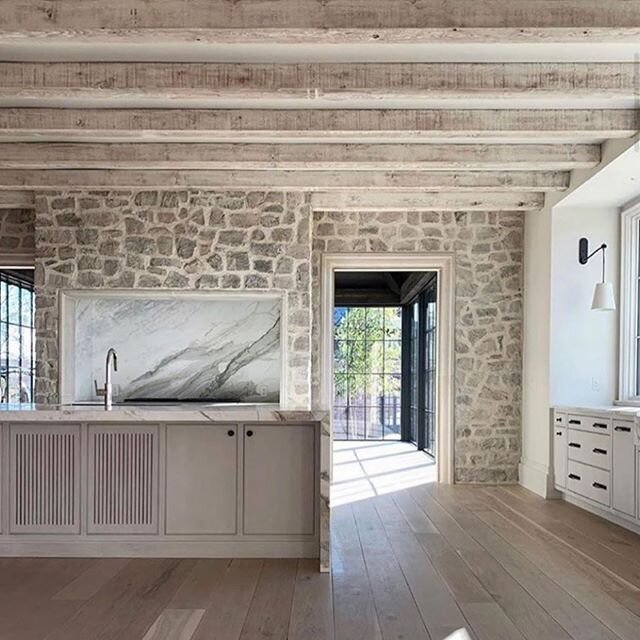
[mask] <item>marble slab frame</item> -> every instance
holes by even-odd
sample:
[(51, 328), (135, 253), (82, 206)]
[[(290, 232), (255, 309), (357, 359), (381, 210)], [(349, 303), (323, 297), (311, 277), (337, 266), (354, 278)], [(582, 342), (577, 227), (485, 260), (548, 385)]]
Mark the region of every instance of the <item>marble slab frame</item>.
[(75, 327), (75, 306), (78, 300), (85, 298), (95, 298), (100, 297), (154, 299), (160, 300), (181, 298), (186, 299), (229, 300), (246, 299), (244, 300), (271, 299), (280, 301), (280, 386), (279, 390), (280, 406), (286, 405), (288, 397), (287, 393), (288, 387), (287, 300), (285, 291), (243, 291), (203, 290), (131, 289), (64, 289), (59, 291), (58, 340), (59, 357), (58, 384), (60, 404), (67, 405), (74, 402), (75, 377), (74, 349)]

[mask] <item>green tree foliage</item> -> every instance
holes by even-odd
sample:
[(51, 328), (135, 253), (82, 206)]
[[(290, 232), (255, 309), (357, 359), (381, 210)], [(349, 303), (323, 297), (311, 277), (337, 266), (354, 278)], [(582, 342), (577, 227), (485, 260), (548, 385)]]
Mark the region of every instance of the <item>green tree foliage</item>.
[(367, 394), (370, 398), (397, 393), (400, 388), (400, 357), (401, 317), (399, 308), (377, 308), (350, 307), (336, 309), (334, 328), (335, 362), (334, 388), (336, 399), (342, 401)]

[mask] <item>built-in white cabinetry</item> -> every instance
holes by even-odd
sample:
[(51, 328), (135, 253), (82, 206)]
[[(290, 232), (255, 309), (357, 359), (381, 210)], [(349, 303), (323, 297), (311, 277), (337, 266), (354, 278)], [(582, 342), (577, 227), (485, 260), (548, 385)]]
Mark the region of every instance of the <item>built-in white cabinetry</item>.
[(235, 534), (237, 529), (237, 456), (238, 428), (236, 424), (220, 425), (167, 425), (166, 456), (166, 534)]
[(628, 422), (614, 422), (612, 440), (613, 457), (612, 464), (612, 472), (613, 476), (612, 483), (613, 488), (612, 501), (612, 507), (617, 511), (632, 517), (636, 517), (636, 458), (634, 446), (634, 423)]
[(248, 425), (244, 429), (244, 534), (312, 534), (314, 530), (316, 497), (313, 479), (315, 475), (315, 433), (312, 426), (282, 425), (271, 425), (258, 428)]
[(633, 527), (640, 526), (638, 506), (640, 495), (638, 466), (640, 459), (634, 439), (635, 424), (633, 413), (619, 417), (613, 409), (608, 416), (604, 410), (591, 415), (571, 410), (554, 410), (552, 420), (554, 486), (564, 494), (565, 498), (623, 524), (628, 523)]
[(12, 425), (9, 430), (10, 449), (9, 454), (9, 491), (4, 494), (9, 496), (10, 508), (9, 532), (16, 534), (61, 534), (78, 533), (80, 529), (80, 429), (79, 425), (30, 425)]

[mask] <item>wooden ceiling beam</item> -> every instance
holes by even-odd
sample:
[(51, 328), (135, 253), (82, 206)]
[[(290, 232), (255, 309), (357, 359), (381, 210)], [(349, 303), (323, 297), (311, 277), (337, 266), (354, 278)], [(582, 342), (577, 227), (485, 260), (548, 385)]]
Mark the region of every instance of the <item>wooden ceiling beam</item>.
[(34, 194), (30, 191), (0, 191), (0, 209), (30, 209), (34, 208)]
[(0, 189), (13, 189), (28, 188), (37, 190), (60, 189), (94, 189), (115, 188), (138, 189), (152, 188), (173, 189), (281, 189), (301, 191), (380, 190), (404, 190), (473, 192), (498, 191), (523, 192), (554, 192), (567, 190), (569, 183), (569, 172), (522, 172), (518, 171), (498, 172), (478, 171), (474, 172), (350, 171), (261, 171), (241, 170), (185, 171), (163, 170), (159, 171), (119, 170), (0, 170)]
[(640, 111), (631, 109), (609, 110), (353, 110), (297, 110), (119, 109), (0, 108), (0, 140), (49, 141), (81, 141), (85, 139), (112, 141), (169, 141), (173, 139), (198, 142), (265, 140), (339, 140), (343, 138), (405, 140), (433, 140), (495, 138), (578, 138), (597, 139), (630, 137), (640, 130)]
[(175, 0), (171, 2), (149, 2), (145, 0), (116, 0), (106, 3), (101, 0), (68, 0), (52, 3), (33, 0), (22, 3), (19, 11), (13, 3), (0, 3), (0, 23), (6, 31), (29, 31), (71, 33), (102, 30), (177, 28), (202, 29), (352, 29), (365, 28), (377, 33), (380, 29), (399, 28), (437, 29), (492, 28), (616, 28), (640, 26), (640, 2), (633, 0), (606, 3), (599, 0), (529, 0), (525, 1), (501, 0), (480, 3), (475, 0), (423, 0), (419, 3), (412, 0), (346, 0), (235, 0), (231, 2), (196, 2), (192, 0)]
[(264, 170), (274, 169), (295, 170), (380, 170), (389, 171), (412, 170), (416, 171), (439, 170), (568, 170), (578, 168), (593, 168), (600, 160), (600, 145), (590, 145), (428, 144), (397, 145), (387, 144), (242, 144), (222, 143), (218, 144), (160, 143), (134, 144), (121, 143), (107, 144), (77, 143), (2, 143), (0, 147), (0, 169), (174, 169), (241, 169)]
[(349, 99), (492, 99), (587, 98), (609, 100), (616, 98), (632, 100), (637, 94), (637, 66), (632, 62), (600, 63), (345, 63), (264, 64), (108, 62), (0, 62), (0, 96), (8, 106), (20, 101), (40, 99), (73, 101), (100, 97), (116, 100), (151, 99), (181, 101), (196, 100), (302, 100), (311, 108), (316, 100), (342, 101)]
[(528, 211), (541, 209), (544, 205), (544, 193), (534, 194), (486, 193), (480, 195), (452, 193), (385, 193), (381, 192), (371, 193), (364, 192), (354, 193), (330, 193), (318, 192), (312, 194), (312, 209), (319, 211), (423, 211), (427, 210), (446, 211)]

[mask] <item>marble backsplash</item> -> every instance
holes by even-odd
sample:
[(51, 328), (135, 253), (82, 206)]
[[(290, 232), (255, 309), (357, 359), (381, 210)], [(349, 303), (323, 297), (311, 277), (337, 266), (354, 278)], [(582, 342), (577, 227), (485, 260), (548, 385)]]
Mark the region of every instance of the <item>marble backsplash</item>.
[(118, 352), (118, 372), (113, 374), (114, 394), (118, 400), (137, 399), (213, 400), (247, 402), (279, 402), (281, 370), (281, 296), (255, 295), (248, 297), (219, 297), (201, 293), (189, 295), (153, 294), (148, 295), (102, 294), (97, 293), (73, 298), (71, 316), (73, 331), (71, 362), (74, 372), (73, 401), (90, 401), (95, 399), (94, 379), (101, 387), (104, 383), (105, 354), (111, 346)]

